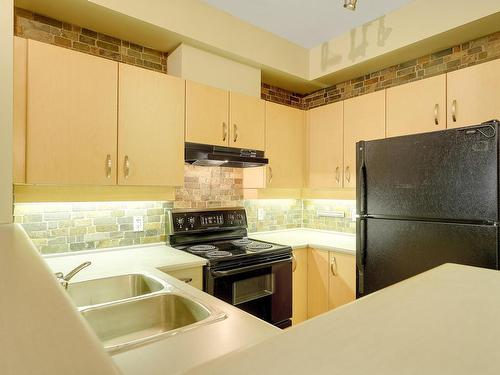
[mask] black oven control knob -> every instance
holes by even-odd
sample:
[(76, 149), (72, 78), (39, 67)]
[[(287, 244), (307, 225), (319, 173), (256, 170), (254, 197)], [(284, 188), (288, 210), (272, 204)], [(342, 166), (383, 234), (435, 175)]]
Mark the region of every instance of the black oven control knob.
[(184, 217), (179, 217), (176, 219), (176, 223), (179, 228), (182, 228), (185, 222), (185, 221)]
[(195, 225), (195, 221), (196, 223), (195, 217), (189, 217), (188, 220), (189, 225), (192, 229)]

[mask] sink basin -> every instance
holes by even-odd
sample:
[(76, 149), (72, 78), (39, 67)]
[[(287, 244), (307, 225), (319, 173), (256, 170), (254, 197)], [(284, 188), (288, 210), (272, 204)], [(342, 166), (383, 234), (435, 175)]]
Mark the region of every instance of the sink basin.
[(111, 302), (132, 298), (161, 291), (164, 287), (161, 282), (151, 277), (141, 274), (129, 274), (78, 282), (69, 284), (67, 290), (70, 297), (78, 307), (101, 304)]
[(81, 310), (82, 315), (93, 329), (107, 350), (113, 352), (122, 350), (174, 334), (182, 330), (187, 330), (208, 322), (224, 318), (225, 314), (216, 314), (200, 303), (176, 293), (167, 292), (162, 294), (106, 305)]

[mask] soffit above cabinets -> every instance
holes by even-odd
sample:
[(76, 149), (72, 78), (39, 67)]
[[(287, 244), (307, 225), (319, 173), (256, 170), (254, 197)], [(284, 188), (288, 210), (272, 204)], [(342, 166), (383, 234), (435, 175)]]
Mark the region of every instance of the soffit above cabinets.
[(207, 3), (236, 17), (308, 49), (316, 46), (366, 23), (372, 21), (415, 0), (358, 0), (356, 11), (349, 11), (343, 7), (343, 0), (314, 0), (310, 1), (298, 0), (251, 0), (202, 0)]
[[(492, 0), (358, 0), (358, 9), (354, 12), (343, 9), (343, 0), (284, 1), (272, 0), (185, 0), (179, 1), (137, 0), (15, 0), (15, 6), (47, 16), (94, 30), (155, 49), (170, 52), (183, 43), (261, 70), (263, 82), (299, 93), (310, 93), (319, 89), (431, 53), (498, 31), (500, 19), (500, 2)], [(285, 33), (285, 28), (271, 32), (213, 6), (207, 2), (248, 4), (244, 6), (256, 7), (260, 4), (273, 4), (273, 9), (277, 9), (277, 4), (288, 4), (278, 16), (271, 15), (259, 16), (255, 7), (250, 16), (269, 23), (277, 18), (286, 19), (287, 30), (291, 30), (293, 23), (298, 23), (293, 31), (302, 39), (293, 42), (272, 32)], [(315, 44), (309, 38), (324, 39), (322, 26), (329, 22), (328, 17), (319, 19), (317, 32), (310, 31), (312, 17), (326, 7), (327, 1), (341, 15), (331, 20), (337, 31), (324, 27), (325, 33), (342, 33), (311, 48), (306, 48), (296, 43)], [(304, 14), (304, 21), (296, 21), (299, 10)], [(367, 17), (372, 20), (361, 25)], [(383, 5), (374, 9), (374, 3)], [(283, 12), (290, 7), (290, 14)], [(300, 2), (307, 5), (299, 7)]]

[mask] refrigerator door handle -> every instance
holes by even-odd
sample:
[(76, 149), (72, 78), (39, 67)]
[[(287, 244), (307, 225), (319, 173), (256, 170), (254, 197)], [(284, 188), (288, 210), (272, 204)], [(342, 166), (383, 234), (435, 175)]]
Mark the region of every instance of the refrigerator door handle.
[(358, 224), (359, 231), (357, 234), (357, 238), (358, 242), (356, 258), (358, 277), (358, 286), (357, 295), (362, 295), (364, 292), (364, 272), (366, 252), (366, 219), (360, 218)]

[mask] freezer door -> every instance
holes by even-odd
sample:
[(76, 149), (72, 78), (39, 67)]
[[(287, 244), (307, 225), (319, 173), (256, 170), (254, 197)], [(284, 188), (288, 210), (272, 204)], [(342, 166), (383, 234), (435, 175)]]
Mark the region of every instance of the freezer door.
[(358, 276), (357, 293), (359, 297), (373, 292), (445, 263), (455, 263), (494, 269), (498, 269), (498, 227), (489, 226), (413, 221), (377, 219), (358, 220), (357, 266)]
[(376, 216), (414, 218), (441, 219), (441, 221), (498, 222), (498, 149), (497, 142), (498, 122), (493, 122), (487, 125), (457, 129), (358, 143), (358, 212)]

